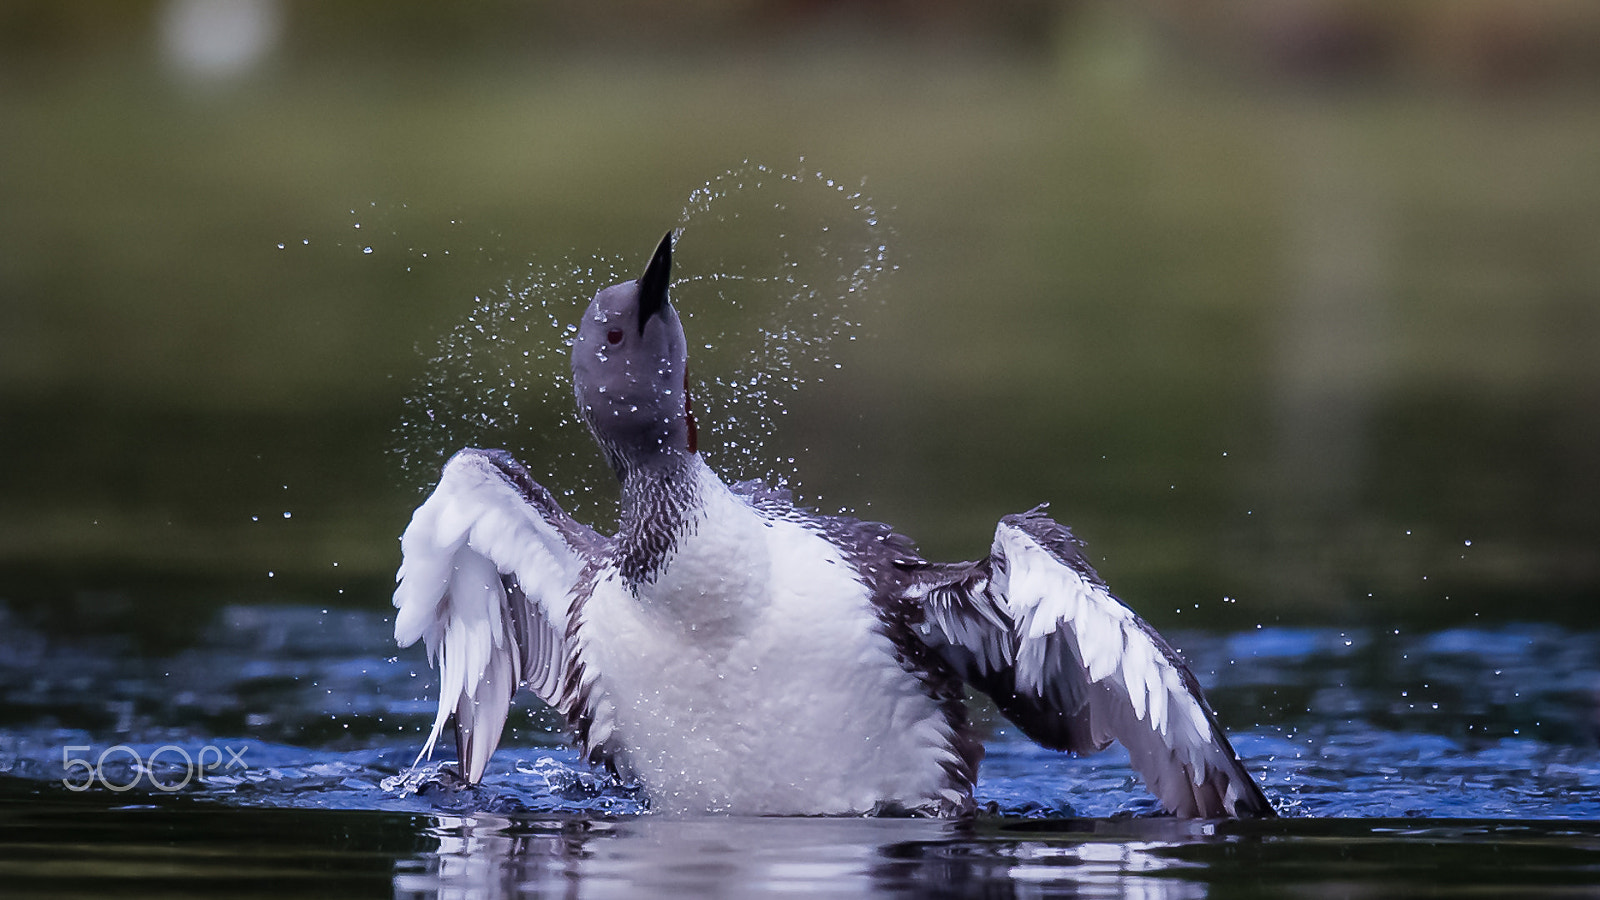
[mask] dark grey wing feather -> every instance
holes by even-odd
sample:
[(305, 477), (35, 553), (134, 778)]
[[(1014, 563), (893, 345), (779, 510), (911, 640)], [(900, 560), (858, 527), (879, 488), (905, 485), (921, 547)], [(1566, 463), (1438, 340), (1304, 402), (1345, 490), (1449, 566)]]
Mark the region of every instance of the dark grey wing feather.
[(934, 647), (965, 682), (980, 682), (992, 673), (1009, 669), (1014, 660), (1014, 642), (1009, 614), (985, 589), (989, 575), (985, 566), (976, 566), (952, 581), (923, 585), (924, 590), (914, 590), (921, 608), (920, 623), (916, 630), (924, 641)]
[(1238, 759), (1191, 673), (1165, 639), (1112, 595), (1081, 553), (1080, 545), (1067, 529), (1036, 510), (1001, 520), (989, 559), (963, 567), (931, 567), (913, 576), (906, 595), (922, 607), (918, 632), (965, 681), (988, 694), (1001, 711), (1027, 735), (1047, 747), (1079, 753), (1096, 752), (1117, 739), (1128, 749), (1131, 762), (1167, 810), (1180, 816), (1273, 816), (1272, 807)]

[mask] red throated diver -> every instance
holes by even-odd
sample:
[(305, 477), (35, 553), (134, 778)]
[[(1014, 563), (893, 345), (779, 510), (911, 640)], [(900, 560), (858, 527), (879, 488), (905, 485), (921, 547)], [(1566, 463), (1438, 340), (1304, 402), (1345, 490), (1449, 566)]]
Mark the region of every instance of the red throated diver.
[(667, 233), (640, 278), (599, 291), (583, 316), (571, 355), (577, 405), (621, 484), (620, 531), (609, 538), (575, 521), (505, 451), (461, 450), (403, 533), (395, 634), (402, 648), (422, 638), (442, 678), (438, 714), (423, 753), (429, 754), (453, 713), (461, 772), (471, 783), (480, 780), (502, 733), (513, 694), (522, 685), (563, 714), (590, 762), (642, 783), (654, 810), (744, 814), (968, 813), (983, 748), (962, 704), (963, 684), (984, 692), (1027, 735), (1048, 748), (1087, 754), (1118, 740), (1164, 809), (1181, 816), (1271, 816), (1274, 810), (1235, 755), (1189, 670), (1163, 638), (1108, 591), (1070, 532), (1037, 509), (1001, 519), (988, 558), (956, 564), (929, 563), (888, 526), (799, 509), (786, 494), (751, 482), (727, 486), (700, 458), (686, 384), (686, 339), (668, 295), (672, 234)]

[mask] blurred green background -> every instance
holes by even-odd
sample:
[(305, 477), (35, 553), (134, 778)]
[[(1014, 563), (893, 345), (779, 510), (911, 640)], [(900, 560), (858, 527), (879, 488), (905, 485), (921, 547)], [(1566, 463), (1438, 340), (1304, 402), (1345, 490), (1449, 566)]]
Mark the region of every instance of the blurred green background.
[[(1044, 501), (1082, 536), (1112, 586), (1159, 627), (1318, 623), (1382, 627), (1535, 619), (1600, 624), (1600, 12), (1593, 0), (1299, 0), (937, 3), (722, 0), (585, 4), (171, 0), (167, 2), (12, 2), (0, 9), (0, 599), (55, 627), (180, 631), (223, 603), (294, 602), (386, 609), (399, 534), (419, 494), (391, 453), (403, 405), (436, 342), (485, 294), (526, 276), (530, 263), (600, 255), (642, 260), (697, 187), (743, 161), (812, 168), (864, 188), (883, 214), (897, 271), (875, 284), (858, 341), (839, 346), (840, 372), (792, 397), (781, 436), (798, 458), (801, 497), (894, 522), (934, 558), (985, 553), (996, 518)], [(524, 410), (523, 428), (554, 428), (562, 410)], [(569, 464), (528, 460), (537, 478), (572, 478)]]

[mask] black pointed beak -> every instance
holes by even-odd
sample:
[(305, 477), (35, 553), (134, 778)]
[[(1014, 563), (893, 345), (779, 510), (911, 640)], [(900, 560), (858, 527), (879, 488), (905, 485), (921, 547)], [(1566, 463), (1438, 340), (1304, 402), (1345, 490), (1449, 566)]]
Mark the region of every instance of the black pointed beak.
[(669, 230), (658, 245), (644, 273), (637, 281), (639, 292), (639, 330), (642, 334), (647, 321), (668, 305), (668, 286), (670, 273), (673, 232)]

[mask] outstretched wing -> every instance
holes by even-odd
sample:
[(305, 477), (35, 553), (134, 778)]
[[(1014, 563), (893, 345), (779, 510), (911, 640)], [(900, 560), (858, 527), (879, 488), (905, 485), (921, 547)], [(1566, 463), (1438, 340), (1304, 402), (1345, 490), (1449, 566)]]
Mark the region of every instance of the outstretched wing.
[(569, 594), (586, 561), (602, 552), (608, 540), (573, 520), (507, 452), (464, 449), (449, 460), (434, 491), (415, 512), (401, 539), (403, 559), (397, 575), (395, 637), (402, 648), (422, 639), (440, 672), (440, 700), (434, 727), (418, 759), (430, 755), (451, 714), (455, 713), (462, 774), (475, 783), (480, 779), (504, 727), (513, 693), (523, 683), (548, 704), (558, 705), (566, 662)]
[(1273, 809), (1235, 754), (1187, 667), (1161, 636), (1110, 593), (1083, 555), (1072, 533), (1037, 510), (1002, 519), (989, 559), (964, 567), (930, 567), (908, 590), (924, 611), (918, 633), (969, 683), (990, 695), (1002, 712), (1026, 734), (1047, 747), (1079, 753), (1097, 752), (1116, 739), (1128, 749), (1132, 764), (1167, 810), (1179, 816), (1272, 816)]

